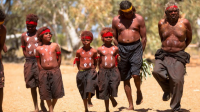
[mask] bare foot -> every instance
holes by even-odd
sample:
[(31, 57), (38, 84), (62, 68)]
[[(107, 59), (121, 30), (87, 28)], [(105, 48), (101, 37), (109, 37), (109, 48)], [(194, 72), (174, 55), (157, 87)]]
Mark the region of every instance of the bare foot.
[(110, 97), (111, 102), (114, 108), (115, 107), (116, 107), (118, 103), (117, 102), (114, 98), (115, 97)]
[(143, 102), (143, 98), (142, 93), (141, 91), (137, 91), (137, 97), (136, 104), (139, 105)]
[(134, 110), (134, 107), (128, 107), (130, 108), (126, 108), (126, 110)]
[(39, 112), (39, 109), (37, 109), (33, 112)]
[(92, 102), (88, 100), (88, 107), (93, 107), (93, 106)]

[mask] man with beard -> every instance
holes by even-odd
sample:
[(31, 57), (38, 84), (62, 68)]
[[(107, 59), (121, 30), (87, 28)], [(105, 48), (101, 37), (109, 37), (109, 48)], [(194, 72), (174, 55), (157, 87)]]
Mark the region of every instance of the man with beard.
[[(121, 1), (120, 6), (119, 15), (113, 18), (112, 25), (113, 30), (114, 28), (114, 35), (115, 39), (114, 41), (115, 45), (118, 45), (119, 51), (120, 59), (118, 66), (120, 73), (122, 82), (123, 80), (124, 82), (124, 87), (127, 98), (128, 98), (129, 106), (128, 110), (134, 110), (132, 97), (131, 90), (130, 80), (133, 76), (137, 92), (137, 97), (136, 104), (138, 105), (142, 103), (143, 98), (140, 86), (141, 84), (140, 74), (140, 70), (142, 65), (142, 58), (143, 52), (145, 48), (147, 39), (146, 36), (146, 29), (144, 20), (142, 16), (138, 14), (135, 13), (136, 11), (131, 2), (127, 1)], [(140, 40), (141, 37), (141, 42)]]
[(160, 38), (162, 43), (161, 49), (158, 49), (155, 55), (155, 66), (153, 71), (153, 75), (161, 87), (164, 92), (163, 99), (163, 101), (168, 101), (171, 96), (170, 108), (171, 106), (173, 112), (177, 112), (181, 110), (180, 109), (181, 105), (180, 106), (181, 98), (183, 93), (184, 75), (186, 73), (185, 64), (189, 63), (190, 55), (184, 51), (186, 48), (190, 43), (192, 39), (192, 32), (190, 24), (188, 20), (180, 17), (179, 13), (179, 9), (176, 2), (170, 2), (166, 4), (165, 11), (165, 18), (160, 20), (158, 24)]

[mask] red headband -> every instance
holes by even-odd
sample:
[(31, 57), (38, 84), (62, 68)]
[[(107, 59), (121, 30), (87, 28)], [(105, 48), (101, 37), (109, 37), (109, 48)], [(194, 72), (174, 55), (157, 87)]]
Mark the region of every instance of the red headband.
[(86, 39), (88, 39), (92, 41), (94, 39), (92, 37), (88, 36), (83, 36), (82, 35), (81, 40)]
[(47, 32), (50, 32), (50, 29), (47, 29), (43, 31), (39, 34), (41, 35)]
[(112, 38), (113, 34), (110, 32), (106, 32), (108, 33), (105, 33), (101, 36), (104, 37), (110, 37), (111, 36)]
[(37, 26), (37, 22), (31, 21), (26, 21), (26, 24), (30, 24), (35, 25)]
[(174, 5), (170, 6), (165, 9), (168, 10), (170, 8), (178, 8), (178, 6)]

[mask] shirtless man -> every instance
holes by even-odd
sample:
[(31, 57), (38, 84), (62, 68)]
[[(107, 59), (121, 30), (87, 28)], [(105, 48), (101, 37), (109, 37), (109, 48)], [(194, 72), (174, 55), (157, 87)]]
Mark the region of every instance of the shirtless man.
[(102, 40), (105, 43), (100, 47), (99, 47), (97, 51), (100, 56), (99, 60), (99, 64), (98, 81), (98, 88), (99, 86), (97, 98), (102, 99), (104, 100), (106, 109), (106, 112), (109, 112), (109, 97), (111, 101), (114, 108), (115, 107), (117, 106), (117, 103), (114, 97), (117, 97), (118, 89), (118, 87), (120, 83), (120, 75), (119, 71), (117, 67), (118, 51), (119, 53), (118, 47), (111, 44), (113, 39), (113, 29), (111, 28), (106, 28), (103, 28), (101, 32)]
[(3, 112), (2, 108), (3, 98), (3, 94), (4, 80), (5, 79), (4, 76), (4, 71), (2, 61), (1, 53), (2, 49), (4, 50), (5, 43), (6, 37), (6, 28), (3, 24), (6, 16), (5, 16), (4, 12), (0, 9), (0, 16), (1, 14), (0, 19), (0, 112)]
[(64, 90), (61, 72), (60, 70), (61, 58), (61, 50), (58, 44), (56, 43), (52, 43), (50, 42), (52, 37), (51, 31), (47, 27), (43, 27), (38, 30), (37, 35), (39, 41), (42, 42), (42, 45), (37, 47), (36, 50), (36, 52), (37, 64), (40, 71), (39, 76), (39, 87), (40, 99), (42, 100), (46, 100), (47, 104), (49, 108), (49, 112), (53, 112), (53, 110), (56, 104), (58, 98), (60, 98), (64, 96)]
[[(41, 44), (36, 36), (36, 34), (37, 30), (36, 30), (38, 18), (37, 15), (32, 14), (28, 14), (26, 18), (26, 23), (27, 29), (28, 31), (23, 33), (21, 39), (22, 46), (21, 46), (23, 50), (23, 53), (26, 59), (26, 62), (24, 66), (24, 75), (26, 84), (26, 88), (31, 88), (31, 92), (35, 108), (35, 111), (38, 112), (39, 110), (37, 100), (37, 92), (36, 90), (39, 85), (39, 78), (38, 80), (39, 71), (37, 66), (37, 62), (35, 56), (36, 52), (36, 48)], [(44, 107), (44, 103), (45, 102), (41, 101), (41, 107), (43, 111), (46, 111), (46, 108)]]
[(171, 96), (170, 108), (171, 106), (173, 112), (177, 112), (180, 110), (181, 104), (180, 106), (181, 98), (183, 93), (184, 75), (186, 73), (185, 68), (185, 63), (189, 63), (190, 55), (184, 51), (186, 48), (190, 43), (192, 39), (192, 32), (190, 24), (188, 20), (180, 17), (179, 13), (179, 9), (177, 3), (173, 2), (168, 2), (165, 7), (165, 18), (160, 20), (158, 24), (160, 38), (162, 43), (161, 49), (157, 50), (156, 54), (155, 55), (155, 66), (153, 71), (153, 75), (161, 87), (164, 92), (163, 97), (163, 101), (168, 101)]
[[(133, 102), (132, 98), (130, 82), (131, 77), (135, 78), (134, 79), (135, 85), (137, 89), (137, 97), (136, 104), (138, 105), (142, 103), (142, 98), (143, 100), (142, 93), (140, 88), (141, 82), (140, 75), (140, 69), (142, 65), (142, 58), (143, 52), (145, 48), (147, 39), (146, 38), (146, 30), (145, 23), (143, 17), (138, 14), (135, 13), (135, 8), (133, 7), (131, 2), (127, 1), (121, 1), (120, 6), (119, 15), (113, 18), (112, 25), (113, 30), (114, 28), (114, 32), (115, 42), (114, 40), (115, 45), (118, 45), (119, 50), (119, 54), (121, 59), (118, 66), (121, 76), (121, 80), (124, 81), (124, 86), (125, 92), (127, 96), (129, 104), (129, 106), (128, 110), (134, 110)], [(140, 40), (141, 37), (141, 42)]]
[(74, 65), (76, 61), (77, 63), (77, 67), (79, 71), (78, 72), (76, 78), (77, 86), (79, 90), (81, 97), (83, 100), (84, 105), (85, 109), (85, 112), (88, 112), (88, 109), (87, 104), (89, 107), (93, 106), (92, 101), (91, 103), (91, 98), (95, 95), (95, 91), (97, 83), (97, 74), (96, 70), (97, 62), (97, 51), (93, 48), (90, 45), (93, 39), (93, 34), (89, 31), (83, 31), (81, 34), (81, 39), (83, 46), (82, 48), (78, 49), (76, 53), (76, 57), (74, 61)]

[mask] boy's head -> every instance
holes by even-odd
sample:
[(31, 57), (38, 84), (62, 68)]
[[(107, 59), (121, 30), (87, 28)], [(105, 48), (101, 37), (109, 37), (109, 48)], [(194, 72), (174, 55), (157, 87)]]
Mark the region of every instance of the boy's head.
[(100, 33), (101, 34), (101, 38), (103, 42), (112, 42), (113, 33), (113, 29), (108, 27), (106, 27), (102, 29)]
[(6, 16), (2, 9), (0, 9), (0, 24), (1, 26), (4, 22)]
[(38, 20), (38, 16), (33, 14), (30, 14), (26, 16), (26, 24), (28, 32), (32, 33), (32, 32), (36, 31), (37, 22)]
[(47, 41), (48, 42), (49, 40), (49, 43), (52, 37), (52, 35), (50, 29), (46, 27), (43, 27), (41, 28), (37, 31), (37, 37), (40, 42), (45, 41)]
[(83, 45), (90, 45), (91, 41), (92, 43), (93, 38), (93, 34), (89, 31), (83, 31), (81, 34), (81, 40)]

